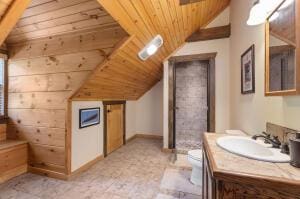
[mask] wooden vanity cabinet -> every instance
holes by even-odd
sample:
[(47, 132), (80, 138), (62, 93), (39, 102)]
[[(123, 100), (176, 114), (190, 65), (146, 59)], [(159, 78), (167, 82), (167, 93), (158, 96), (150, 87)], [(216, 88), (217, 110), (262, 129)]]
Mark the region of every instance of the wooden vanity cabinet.
[(203, 199), (215, 199), (216, 197), (216, 182), (214, 178), (212, 176), (208, 162), (208, 160), (205, 151), (203, 151), (203, 174), (202, 193)]
[(252, 184), (251, 181), (254, 180), (248, 177), (250, 176), (242, 176), (238, 174), (226, 174), (214, 169), (210, 163), (208, 154), (204, 148), (203, 153), (203, 178), (202, 193), (203, 199), (300, 199), (300, 185), (298, 190), (288, 185), (284, 185), (278, 182), (274, 182), (273, 187), (267, 186), (263, 179), (258, 180), (257, 182)]

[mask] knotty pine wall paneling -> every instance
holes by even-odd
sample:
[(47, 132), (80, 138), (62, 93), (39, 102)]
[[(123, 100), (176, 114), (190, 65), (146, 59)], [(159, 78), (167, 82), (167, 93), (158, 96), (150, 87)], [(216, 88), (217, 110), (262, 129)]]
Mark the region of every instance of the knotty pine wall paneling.
[(68, 173), (66, 157), (66, 144), (67, 128), (67, 112), (68, 100), (72, 93), (77, 90), (96, 66), (100, 65), (111, 52), (116, 44), (128, 35), (118, 26), (114, 26), (110, 28), (103, 30), (98, 29), (85, 33), (70, 34), (9, 45), (9, 74), (8, 115), (10, 119), (8, 126), (8, 136), (11, 138), (17, 138), (29, 141), (29, 163), (32, 170), (38, 169), (46, 172), (52, 172), (60, 174), (64, 174)]

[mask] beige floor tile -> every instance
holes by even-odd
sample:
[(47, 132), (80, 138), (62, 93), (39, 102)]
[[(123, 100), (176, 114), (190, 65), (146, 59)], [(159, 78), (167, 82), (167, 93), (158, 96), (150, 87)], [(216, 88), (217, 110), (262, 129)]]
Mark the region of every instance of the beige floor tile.
[(161, 189), (160, 185), (166, 169), (170, 166), (171, 154), (166, 154), (161, 152), (162, 142), (157, 140), (143, 139), (135, 139), (116, 151), (112, 153), (106, 158), (96, 164), (90, 169), (69, 181), (63, 181), (32, 174), (25, 174), (0, 185), (0, 199), (128, 199), (154, 199), (165, 195), (177, 198), (181, 197), (185, 199), (195, 199), (189, 194), (180, 192), (176, 190), (172, 192)]
[(161, 189), (173, 190), (196, 195), (201, 195), (202, 191), (202, 190), (201, 186), (196, 186), (191, 183), (189, 179), (190, 179), (191, 171), (189, 170), (179, 169), (170, 168), (166, 169), (162, 180), (161, 183)]

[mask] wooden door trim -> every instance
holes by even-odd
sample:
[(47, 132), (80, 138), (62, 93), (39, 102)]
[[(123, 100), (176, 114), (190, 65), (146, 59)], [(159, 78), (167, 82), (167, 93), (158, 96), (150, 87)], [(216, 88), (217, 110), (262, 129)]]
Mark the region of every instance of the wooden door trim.
[(175, 120), (176, 108), (175, 110), (176, 102), (175, 98), (176, 94), (175, 87), (176, 89), (175, 80), (176, 80), (175, 73), (175, 65), (176, 63), (192, 61), (209, 61), (208, 74), (208, 84), (207, 88), (208, 96), (208, 115), (207, 119), (208, 123), (208, 132), (215, 132), (215, 59), (218, 53), (214, 52), (212, 53), (196, 54), (190, 55), (176, 56), (169, 58), (168, 79), (169, 84), (168, 103), (169, 103), (168, 112), (169, 123), (168, 126), (168, 149), (175, 149)]
[(127, 144), (126, 143), (126, 101), (103, 101), (104, 111), (103, 109), (104, 121), (103, 141), (103, 153), (105, 158), (107, 155), (107, 106), (110, 105), (116, 105), (120, 104), (123, 105), (123, 145)]

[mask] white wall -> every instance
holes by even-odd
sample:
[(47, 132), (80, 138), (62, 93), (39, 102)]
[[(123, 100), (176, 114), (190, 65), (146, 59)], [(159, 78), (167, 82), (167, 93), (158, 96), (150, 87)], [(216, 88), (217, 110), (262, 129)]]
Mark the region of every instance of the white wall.
[[(230, 52), (231, 82), (230, 86), (231, 96), (231, 127), (234, 128), (241, 129), (251, 134), (259, 133), (264, 130), (265, 130), (266, 122), (270, 122), (292, 128), (300, 130), (300, 124), (299, 120), (300, 116), (300, 97), (264, 97), (264, 77), (265, 57), (264, 46), (265, 42), (264, 35), (264, 25), (256, 26), (246, 26), (246, 22), (253, 0), (232, 0), (231, 3), (230, 17), (232, 30), (230, 41)], [(245, 95), (241, 95), (240, 90), (241, 84), (240, 75), (241, 71), (240, 67), (240, 55), (253, 44), (255, 44), (255, 59), (256, 90), (255, 94)]]
[[(103, 133), (104, 129), (103, 122), (103, 103), (100, 101), (74, 101), (72, 104), (72, 147), (71, 154), (72, 152), (71, 166), (72, 172), (94, 159), (103, 154)], [(146, 93), (137, 101), (127, 101), (126, 106), (126, 137), (127, 139), (138, 133), (139, 134), (162, 135), (163, 130), (162, 117), (163, 117), (162, 106), (163, 99), (162, 82), (158, 82), (155, 86)], [(92, 108), (94, 107), (100, 107), (100, 123), (101, 124), (81, 129), (79, 129), (79, 109), (84, 108)]]
[[(215, 63), (216, 69), (216, 128), (216, 132), (223, 132), (229, 128), (230, 122), (230, 106), (230, 95), (229, 91), (230, 81), (229, 49), (229, 39), (219, 39), (208, 41), (187, 43), (179, 50), (172, 56), (196, 54), (211, 53), (217, 52)], [(163, 109), (164, 111), (163, 126), (164, 132), (164, 147), (167, 148), (168, 144), (168, 63), (167, 60), (164, 64), (164, 105)], [(213, 21), (207, 26), (209, 27), (220, 26), (229, 24), (229, 8), (227, 8)]]
[(126, 105), (126, 117), (127, 115), (126, 122), (126, 136), (127, 138), (131, 137), (135, 134), (141, 134), (158, 135), (163, 136), (163, 87), (162, 89), (163, 84), (161, 80), (152, 88), (139, 99), (136, 101), (128, 101)]
[(135, 135), (136, 133), (136, 114), (137, 116), (136, 109), (136, 101), (127, 101), (126, 104), (126, 139), (128, 139)]
[(161, 135), (163, 134), (163, 93), (162, 85), (163, 87), (162, 81), (161, 81), (156, 84), (156, 85), (137, 101), (136, 108), (136, 132), (140, 134), (144, 134)]
[[(71, 168), (72, 172), (79, 168), (85, 164), (93, 160), (99, 156), (103, 154), (103, 106), (102, 102), (98, 101), (73, 101), (72, 104), (72, 145), (71, 154), (72, 152), (71, 159)], [(96, 107), (100, 107), (100, 124), (92, 126), (85, 128), (79, 129), (79, 109), (86, 108), (94, 108)]]

